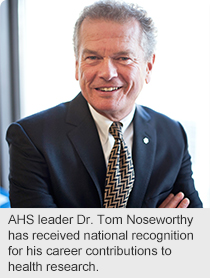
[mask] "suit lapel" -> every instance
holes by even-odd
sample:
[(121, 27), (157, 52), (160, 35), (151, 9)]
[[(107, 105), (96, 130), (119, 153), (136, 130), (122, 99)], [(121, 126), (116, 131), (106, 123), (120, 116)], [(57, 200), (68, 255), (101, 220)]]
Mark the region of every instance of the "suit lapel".
[(103, 201), (104, 183), (106, 174), (106, 166), (103, 152), (97, 130), (93, 119), (90, 112), (86, 101), (80, 93), (70, 104), (70, 105), (67, 117), (67, 121), (71, 126), (68, 136), (70, 140), (74, 146), (79, 156), (82, 161), (95, 184), (98, 191), (99, 197), (102, 205)]
[(134, 129), (133, 152), (133, 160), (135, 171), (135, 181), (133, 189), (128, 202), (128, 207), (141, 207), (142, 205), (153, 167), (156, 147), (156, 134), (155, 129), (151, 126), (150, 121), (151, 118), (147, 112), (141, 106), (137, 106), (137, 107), (134, 119)]

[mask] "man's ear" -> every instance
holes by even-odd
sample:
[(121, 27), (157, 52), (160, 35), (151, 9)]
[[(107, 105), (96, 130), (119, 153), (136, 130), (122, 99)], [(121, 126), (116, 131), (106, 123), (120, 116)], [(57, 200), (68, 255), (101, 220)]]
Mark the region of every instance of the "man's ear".
[(75, 56), (75, 77), (78, 82), (79, 79), (79, 63), (77, 58)]
[(147, 62), (146, 67), (146, 74), (145, 81), (147, 85), (149, 83), (151, 79), (152, 71), (155, 60), (155, 54), (153, 54), (150, 60)]

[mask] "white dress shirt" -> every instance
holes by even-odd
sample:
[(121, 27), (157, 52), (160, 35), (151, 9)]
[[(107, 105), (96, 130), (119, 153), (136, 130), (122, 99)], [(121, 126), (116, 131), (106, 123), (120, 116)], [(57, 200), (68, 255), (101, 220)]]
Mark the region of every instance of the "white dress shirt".
[[(107, 166), (111, 150), (113, 148), (114, 142), (114, 138), (109, 132), (109, 128), (112, 124), (113, 122), (104, 116), (99, 113), (89, 104), (88, 103), (90, 111), (95, 122), (99, 135), (104, 154), (105, 159)], [(120, 121), (123, 125), (122, 129), (123, 137), (128, 147), (129, 151), (132, 157), (133, 136), (133, 119), (135, 111), (135, 106), (134, 106), (131, 112), (125, 118)]]

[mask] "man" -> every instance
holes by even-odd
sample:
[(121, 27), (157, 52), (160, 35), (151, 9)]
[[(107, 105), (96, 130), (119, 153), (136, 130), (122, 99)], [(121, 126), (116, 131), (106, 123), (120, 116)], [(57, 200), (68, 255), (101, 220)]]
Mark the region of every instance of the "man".
[[(152, 19), (148, 17), (145, 11), (132, 5), (120, 4), (112, 2), (99, 2), (85, 8), (75, 25), (74, 42), (76, 61), (76, 78), (79, 82), (82, 92), (72, 101), (29, 117), (11, 125), (7, 134), (7, 140), (10, 146), (10, 198), (12, 207), (154, 207), (176, 207), (181, 208), (202, 206), (192, 178), (190, 157), (187, 148), (187, 141), (185, 133), (181, 125), (165, 116), (145, 107), (135, 105), (135, 101), (143, 87), (144, 83), (149, 83), (155, 59), (155, 29)], [(125, 154), (124, 162), (116, 163), (118, 149)], [(130, 164), (129, 179), (126, 174), (122, 177), (122, 166)], [(110, 172), (114, 163), (117, 173), (117, 179), (112, 179)], [(115, 200), (110, 203), (111, 195), (116, 193), (119, 198), (119, 204)], [(110, 127), (115, 125), (118, 129), (112, 133)], [(116, 140), (114, 133), (119, 135)], [(121, 194), (124, 198), (121, 203)]]

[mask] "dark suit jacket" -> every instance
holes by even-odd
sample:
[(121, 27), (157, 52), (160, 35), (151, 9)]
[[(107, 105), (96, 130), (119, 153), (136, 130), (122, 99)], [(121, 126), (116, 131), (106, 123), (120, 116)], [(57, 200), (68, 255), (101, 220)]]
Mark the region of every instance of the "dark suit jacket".
[[(10, 148), (10, 199), (12, 207), (75, 207), (79, 208), (86, 207), (103, 207), (103, 199), (106, 169), (105, 161), (97, 130), (86, 101), (80, 93), (73, 101), (61, 104), (55, 107), (26, 118), (10, 126), (7, 133), (7, 138)], [(129, 199), (127, 207), (140, 208), (155, 208), (167, 197), (170, 192), (177, 193), (181, 190), (191, 201), (190, 207), (202, 207), (202, 204), (194, 187), (194, 183), (191, 177), (191, 162), (187, 147), (187, 141), (185, 133), (181, 125), (165, 116), (145, 107), (137, 106), (134, 118), (133, 160), (135, 169), (135, 183)], [(149, 138), (149, 143), (145, 144), (143, 138)]]

